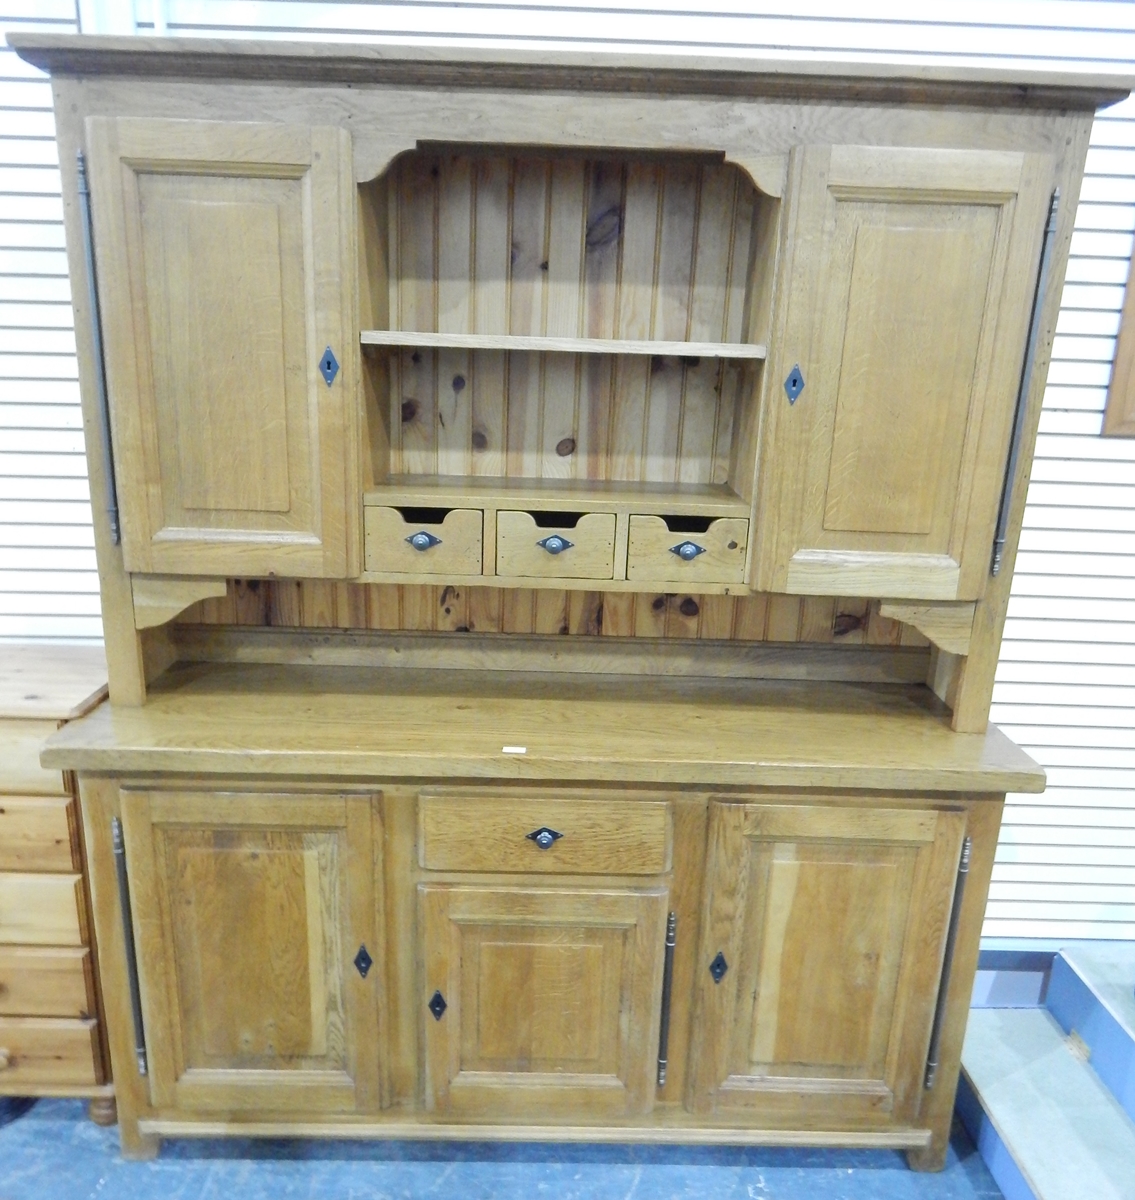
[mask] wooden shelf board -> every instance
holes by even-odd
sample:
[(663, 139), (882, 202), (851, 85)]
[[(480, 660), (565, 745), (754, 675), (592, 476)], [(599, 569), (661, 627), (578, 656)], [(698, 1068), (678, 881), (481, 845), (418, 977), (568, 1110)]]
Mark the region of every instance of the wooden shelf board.
[[(652, 678), (647, 688), (640, 677), (509, 673), (500, 671), (198, 663), (173, 667), (155, 682), (144, 707), (102, 706), (52, 736), (42, 756), (45, 764), (82, 771), (161, 772), (369, 779), (450, 778), (760, 788), (792, 787), (984, 794), (1043, 791), (1045, 773), (993, 726), (984, 734), (956, 734), (950, 728), (949, 712), (927, 687), (724, 679)], [(526, 754), (504, 753), (503, 746), (525, 746)]]
[(560, 479), (507, 478), (484, 476), (394, 476), (363, 494), (364, 505), (394, 506), (519, 508), (558, 511), (596, 510), (650, 514), (697, 515), (715, 517), (750, 517), (751, 505), (726, 485), (689, 485)]
[(376, 330), (362, 330), (359, 341), (364, 345), (404, 348), (414, 347), (475, 350), (627, 355), (641, 355), (742, 360), (764, 360), (768, 350), (763, 344), (556, 337), (503, 334), (473, 334)]

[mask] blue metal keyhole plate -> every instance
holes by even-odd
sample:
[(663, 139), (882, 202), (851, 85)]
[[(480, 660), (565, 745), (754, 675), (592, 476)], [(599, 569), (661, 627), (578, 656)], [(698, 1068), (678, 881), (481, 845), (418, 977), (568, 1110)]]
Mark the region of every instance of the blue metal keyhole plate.
[(339, 370), (339, 364), (330, 346), (327, 346), (319, 364), (320, 371), (328, 387), (331, 386)]
[(799, 364), (795, 364), (784, 383), (784, 388), (790, 404), (794, 403), (804, 388), (805, 382)]

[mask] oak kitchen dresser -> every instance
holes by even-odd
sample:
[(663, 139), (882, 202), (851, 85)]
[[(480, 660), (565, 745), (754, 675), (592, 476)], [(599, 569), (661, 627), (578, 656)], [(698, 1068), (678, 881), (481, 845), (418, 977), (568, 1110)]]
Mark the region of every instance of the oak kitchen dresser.
[(1093, 113), (1128, 93), (1129, 79), (954, 68), (496, 50), (24, 36), (9, 40), (53, 81), (112, 702), (55, 734), (42, 762), (78, 773), (124, 1153), (154, 1154), (161, 1137), (225, 1133), (814, 1144), (901, 1147), (921, 1170), (943, 1165), (982, 917), (1005, 792), (1042, 790), (1044, 773), (987, 720), (1049, 353)]

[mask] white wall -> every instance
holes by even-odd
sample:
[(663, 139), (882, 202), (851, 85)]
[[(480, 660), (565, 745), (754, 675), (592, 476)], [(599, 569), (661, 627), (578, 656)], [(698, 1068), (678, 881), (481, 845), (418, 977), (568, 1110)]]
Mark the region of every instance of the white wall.
[[(1125, 102), (1097, 121), (1079, 210), (995, 696), (994, 719), (1049, 769), (1044, 797), (1010, 797), (985, 928), (987, 937), (1135, 938), (1135, 441), (1098, 437), (1135, 224), (1135, 102)], [(1135, 4), (1084, 0), (935, 0), (917, 6), (896, 0), (863, 0), (852, 17), (845, 0), (796, 0), (777, 15), (750, 16), (745, 0), (716, 0), (709, 16), (667, 0), (626, 0), (610, 11), (575, 0), (488, 5), (459, 0), (364, 4), (260, 0), (135, 0), (134, 15), (140, 33), (164, 28), (176, 35), (548, 44), (698, 52), (741, 46), (755, 53), (1060, 67), (1135, 72)], [(48, 85), (9, 52), (0, 54), (0, 638), (89, 639), (100, 633)], [(0, 28), (76, 28), (73, 0), (0, 0)], [(131, 0), (79, 0), (85, 30), (116, 31), (129, 22)]]

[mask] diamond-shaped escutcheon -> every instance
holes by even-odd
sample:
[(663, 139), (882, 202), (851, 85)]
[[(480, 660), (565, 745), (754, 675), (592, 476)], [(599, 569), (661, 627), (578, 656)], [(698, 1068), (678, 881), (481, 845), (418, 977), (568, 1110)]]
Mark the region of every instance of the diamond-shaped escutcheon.
[(728, 969), (728, 964), (722, 952), (719, 951), (709, 966), (710, 973), (715, 983), (720, 983)]
[(784, 383), (784, 388), (790, 404), (794, 403), (804, 388), (805, 382), (799, 364), (795, 364)]
[(365, 979), (370, 969), (373, 964), (373, 960), (364, 944), (360, 946), (359, 950), (353, 960), (353, 962), (361, 977)]
[(331, 386), (339, 370), (339, 364), (330, 346), (328, 344), (318, 366), (328, 387)]
[(438, 989), (433, 995), (428, 1003), (428, 1007), (435, 1019), (439, 1021), (446, 1010), (448, 1006), (441, 992)]

